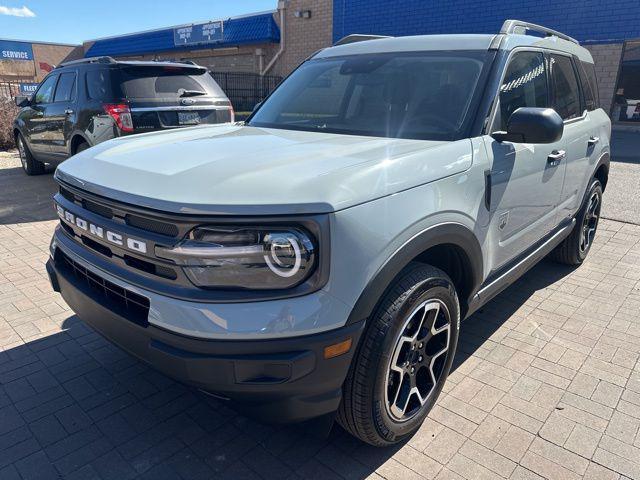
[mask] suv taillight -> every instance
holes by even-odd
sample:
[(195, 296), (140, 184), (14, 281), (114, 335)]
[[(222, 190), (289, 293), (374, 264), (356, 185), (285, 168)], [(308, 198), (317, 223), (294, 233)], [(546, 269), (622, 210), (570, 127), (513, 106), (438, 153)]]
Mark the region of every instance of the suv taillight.
[(103, 104), (103, 108), (105, 112), (114, 120), (119, 128), (124, 132), (133, 132), (133, 125), (131, 113), (130, 109), (128, 105), (124, 103), (120, 103), (118, 104)]

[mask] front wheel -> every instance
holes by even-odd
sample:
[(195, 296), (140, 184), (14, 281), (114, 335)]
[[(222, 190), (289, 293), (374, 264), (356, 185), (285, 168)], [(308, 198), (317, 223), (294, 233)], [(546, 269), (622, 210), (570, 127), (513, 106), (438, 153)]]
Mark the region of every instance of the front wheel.
[(551, 254), (552, 259), (564, 264), (573, 265), (580, 265), (586, 259), (594, 240), (600, 216), (603, 195), (602, 186), (599, 180), (594, 179), (590, 185), (587, 195), (576, 218), (576, 223), (571, 233)]
[(460, 315), (459, 303), (455, 289), (446, 273), (429, 265), (411, 264), (394, 282), (375, 313), (371, 318), (343, 388), (343, 400), (338, 412), (338, 422), (353, 435), (374, 446), (388, 446), (399, 442), (416, 432), (435, 403), (441, 391), (452, 364), (458, 338)]

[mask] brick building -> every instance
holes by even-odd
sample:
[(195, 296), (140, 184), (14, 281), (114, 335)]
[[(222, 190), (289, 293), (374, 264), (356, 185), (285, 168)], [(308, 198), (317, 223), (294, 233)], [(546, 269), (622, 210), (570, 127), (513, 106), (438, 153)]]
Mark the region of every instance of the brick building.
[(79, 45), (75, 45), (41, 42), (17, 41), (4, 39), (0, 39), (0, 82), (5, 82), (31, 84), (39, 82), (58, 64), (66, 60), (82, 57), (83, 52)]
[[(218, 72), (244, 72), (285, 76), (310, 54), (351, 33), (378, 34), (399, 36), (406, 35), (449, 33), (497, 33), (506, 18), (515, 18), (544, 25), (561, 31), (576, 38), (591, 51), (596, 62), (601, 104), (618, 121), (640, 122), (640, 5), (637, 0), (612, 0), (604, 4), (595, 0), (569, 0), (562, 2), (551, 0), (467, 0), (461, 3), (438, 0), (282, 0), (273, 0), (277, 10), (220, 21), (221, 37), (205, 40), (197, 33), (211, 23), (170, 27), (163, 29), (89, 41), (83, 45), (86, 56), (107, 55), (122, 58), (188, 59), (204, 65)], [(176, 35), (186, 27), (199, 41), (182, 43)]]

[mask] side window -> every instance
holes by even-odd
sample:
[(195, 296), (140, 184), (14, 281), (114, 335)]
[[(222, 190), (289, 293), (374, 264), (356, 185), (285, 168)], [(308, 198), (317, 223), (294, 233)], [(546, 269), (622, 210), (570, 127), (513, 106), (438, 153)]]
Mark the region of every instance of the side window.
[(110, 69), (97, 69), (95, 70), (91, 70), (86, 73), (86, 77), (87, 93), (90, 98), (96, 100), (110, 100), (112, 96), (110, 90), (111, 90), (110, 73)]
[(594, 64), (582, 61), (580, 63), (580, 78), (581, 76), (585, 100), (585, 105), (587, 110), (591, 111), (599, 108), (599, 97)]
[(45, 80), (40, 86), (36, 92), (34, 98), (34, 104), (43, 104), (50, 103), (53, 98), (53, 94), (58, 77), (58, 75), (53, 75), (46, 78)]
[(543, 54), (539, 52), (518, 52), (513, 55), (507, 68), (500, 90), (500, 122), (502, 130), (506, 130), (508, 120), (513, 112), (520, 107), (548, 107), (548, 94), (545, 63)]
[(581, 116), (579, 93), (577, 80), (571, 59), (565, 56), (551, 54), (550, 58), (551, 82), (553, 88), (554, 96), (552, 106), (564, 120), (575, 118)]
[(75, 99), (75, 83), (76, 75), (72, 72), (60, 74), (60, 79), (57, 86), (55, 93), (54, 102), (66, 102), (71, 101)]

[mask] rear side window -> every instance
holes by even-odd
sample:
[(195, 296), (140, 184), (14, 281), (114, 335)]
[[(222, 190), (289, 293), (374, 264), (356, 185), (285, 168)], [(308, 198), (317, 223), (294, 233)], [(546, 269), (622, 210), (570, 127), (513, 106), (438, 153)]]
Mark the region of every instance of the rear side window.
[(60, 75), (60, 79), (57, 86), (54, 99), (54, 102), (60, 102), (71, 101), (75, 99), (75, 81), (76, 77), (75, 73), (70, 72), (68, 73), (64, 73)]
[(121, 84), (123, 92), (127, 98), (170, 99), (175, 99), (179, 97), (191, 97), (204, 96), (225, 97), (224, 93), (206, 70), (199, 68), (188, 68), (167, 66), (163, 67), (133, 66), (120, 69)]
[(580, 107), (580, 100), (577, 80), (571, 59), (565, 56), (552, 54), (550, 58), (551, 82), (553, 86), (554, 96), (553, 107), (560, 116), (565, 120), (575, 118), (581, 116)]
[(548, 106), (548, 93), (544, 55), (539, 52), (518, 52), (513, 55), (507, 68), (503, 82), (500, 88), (500, 101), (501, 129), (506, 130), (508, 120), (513, 112), (520, 107), (538, 107), (543, 108)]
[(59, 75), (53, 75), (45, 79), (45, 80), (38, 89), (34, 97), (34, 103), (39, 104), (43, 104), (50, 103), (53, 99), (53, 95), (58, 76)]
[(584, 95), (585, 103), (585, 107), (590, 111), (599, 108), (599, 97), (594, 64), (582, 61), (580, 63), (580, 73)]
[(114, 99), (118, 96), (113, 92), (111, 78), (111, 69), (97, 69), (87, 71), (86, 76), (86, 81), (87, 95), (91, 99), (104, 101), (105, 99), (109, 101)]

